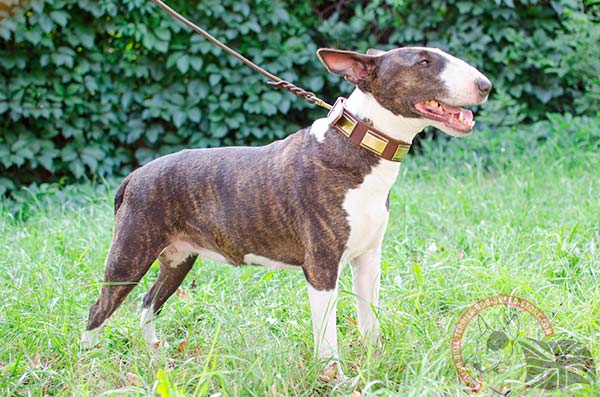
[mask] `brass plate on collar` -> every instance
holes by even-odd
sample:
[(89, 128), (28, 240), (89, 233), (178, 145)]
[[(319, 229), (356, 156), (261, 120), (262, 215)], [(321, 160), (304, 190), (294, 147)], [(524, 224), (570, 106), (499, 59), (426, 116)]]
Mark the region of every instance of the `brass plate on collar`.
[(342, 114), (336, 124), (339, 129), (347, 136), (349, 137), (352, 133), (357, 123), (353, 120), (348, 117), (344, 114)]
[(405, 157), (410, 149), (410, 146), (405, 146), (399, 145), (396, 150), (392, 158), (392, 161), (402, 161)]
[(380, 137), (374, 134), (370, 131), (367, 132), (361, 141), (360, 146), (370, 150), (380, 155), (381, 155), (387, 146), (388, 140)]

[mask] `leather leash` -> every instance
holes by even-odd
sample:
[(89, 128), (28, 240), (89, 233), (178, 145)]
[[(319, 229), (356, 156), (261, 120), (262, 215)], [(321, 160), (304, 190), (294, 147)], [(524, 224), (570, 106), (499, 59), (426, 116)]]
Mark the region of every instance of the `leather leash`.
[(303, 99), (312, 104), (314, 104), (330, 110), (332, 106), (323, 100), (317, 97), (313, 92), (307, 91), (297, 86), (292, 83), (282, 79), (259, 66), (226, 45), (217, 39), (209, 33), (195, 24), (191, 22), (166, 4), (161, 0), (151, 0), (157, 5), (182, 23), (201, 35), (211, 42), (216, 45), (229, 54), (241, 61), (252, 69), (266, 77), (272, 81), (266, 83), (273, 87), (284, 89)]
[(369, 151), (389, 161), (400, 162), (404, 159), (410, 148), (410, 143), (395, 139), (367, 124), (355, 116), (345, 108), (345, 98), (340, 97), (333, 106), (319, 98), (313, 92), (307, 91), (265, 70), (223, 43), (206, 31), (193, 23), (171, 8), (161, 0), (151, 0), (157, 5), (178, 20), (213, 43), (251, 68), (269, 79), (267, 84), (273, 87), (284, 89), (312, 104), (320, 106), (329, 110), (327, 118), (330, 124), (347, 137), (352, 143)]

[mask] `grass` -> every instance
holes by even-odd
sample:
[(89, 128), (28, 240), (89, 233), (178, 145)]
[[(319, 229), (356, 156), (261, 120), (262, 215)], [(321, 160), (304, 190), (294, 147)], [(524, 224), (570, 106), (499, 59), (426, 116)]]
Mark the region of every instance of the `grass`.
[[(597, 120), (591, 126), (560, 117), (528, 131), (506, 131), (503, 137), (486, 132), (472, 138), (424, 143), (423, 156), (408, 156), (391, 196), (391, 218), (384, 245), (381, 306), (378, 310), (383, 337), (376, 347), (365, 346), (357, 335), (349, 269), (342, 274), (338, 316), (340, 349), (344, 368), (353, 381), (337, 386), (320, 383), (316, 378), (322, 365), (314, 360), (309, 306), (302, 272), (274, 272), (252, 267), (235, 268), (210, 262), (198, 263), (182, 286), (183, 293), (170, 299), (157, 323), (159, 335), (170, 343), (170, 349), (154, 356), (146, 349), (138, 323), (139, 304), (158, 272), (155, 265), (108, 323), (101, 348), (80, 352), (78, 341), (90, 306), (98, 296), (104, 260), (111, 238), (113, 183), (62, 187), (38, 187), (0, 204), (0, 273), (0, 395), (34, 396), (161, 395), (285, 396), (348, 395), (357, 389), (364, 396), (468, 396), (451, 362), (450, 345), (455, 322), (472, 303), (496, 293), (514, 294), (532, 301), (549, 316), (559, 338), (573, 338), (589, 349), (596, 363), (600, 363), (600, 157), (596, 138), (587, 140), (598, 128)], [(598, 395), (600, 376), (590, 385), (574, 385), (563, 391), (525, 390), (525, 395)], [(531, 322), (521, 332), (532, 329)]]

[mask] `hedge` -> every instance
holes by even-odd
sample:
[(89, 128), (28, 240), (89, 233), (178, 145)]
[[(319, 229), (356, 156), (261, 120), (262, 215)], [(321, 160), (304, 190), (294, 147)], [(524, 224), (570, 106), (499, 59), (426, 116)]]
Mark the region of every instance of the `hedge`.
[[(306, 125), (324, 113), (289, 94), (266, 87), (264, 79), (183, 26), (147, 0), (34, 0), (26, 7), (15, 8), (0, 24), (0, 193), (31, 182), (122, 175), (153, 158), (182, 148), (265, 143), (280, 138)], [(549, 112), (595, 115), (600, 104), (598, 6), (570, 1), (497, 1), (491, 2), (441, 1), (316, 1), (306, 2), (206, 0), (199, 1), (173, 0), (169, 4), (270, 71), (330, 99), (349, 91), (350, 85), (327, 73), (315, 57), (317, 47), (327, 46), (365, 50), (369, 47), (391, 48), (400, 45), (428, 45), (442, 47), (480, 67), (495, 82), (495, 93), (478, 118), (490, 127), (540, 120)]]

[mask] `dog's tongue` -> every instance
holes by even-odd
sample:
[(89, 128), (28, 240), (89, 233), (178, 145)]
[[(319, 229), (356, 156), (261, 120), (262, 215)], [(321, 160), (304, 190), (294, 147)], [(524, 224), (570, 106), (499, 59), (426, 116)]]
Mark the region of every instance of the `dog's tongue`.
[(456, 106), (448, 105), (444, 103), (433, 100), (426, 101), (422, 101), (415, 104), (417, 111), (427, 118), (439, 121), (443, 121), (445, 125), (459, 131), (466, 132), (471, 131), (476, 122), (473, 119), (473, 113), (468, 109), (464, 109)]
[(444, 113), (448, 113), (452, 115), (454, 118), (458, 119), (460, 118), (460, 114), (462, 114), (462, 118), (466, 121), (469, 122), (473, 121), (473, 114), (471, 110), (465, 109), (458, 107), (456, 107), (442, 103), (440, 103), (441, 106), (444, 112)]
[(465, 132), (470, 131), (474, 125), (473, 114), (470, 110), (446, 104), (433, 100), (427, 100), (415, 104), (416, 109), (426, 117), (436, 120), (442, 120), (448, 126), (457, 130)]

